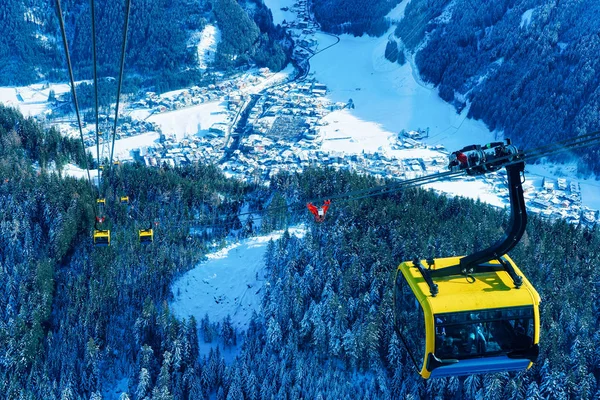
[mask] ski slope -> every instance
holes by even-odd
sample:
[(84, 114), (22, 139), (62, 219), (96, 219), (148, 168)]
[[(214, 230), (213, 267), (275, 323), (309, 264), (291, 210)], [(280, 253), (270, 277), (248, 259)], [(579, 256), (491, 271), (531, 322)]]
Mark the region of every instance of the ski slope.
[(214, 60), (216, 53), (217, 45), (220, 40), (221, 36), (220, 30), (215, 25), (207, 24), (201, 33), (200, 40), (197, 49), (198, 65), (201, 70), (206, 70)]
[(401, 0), (387, 15), (386, 17), (393, 23), (401, 20), (404, 16), (405, 11), (406, 7), (410, 1), (411, 0)]

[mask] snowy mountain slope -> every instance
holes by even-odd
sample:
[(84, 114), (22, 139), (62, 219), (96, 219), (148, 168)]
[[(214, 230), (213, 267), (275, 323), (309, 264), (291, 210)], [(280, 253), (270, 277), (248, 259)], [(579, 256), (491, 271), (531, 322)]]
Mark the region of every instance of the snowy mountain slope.
[[(227, 316), (231, 316), (233, 325), (239, 330), (245, 330), (252, 315), (253, 311), (259, 311), (263, 283), (264, 255), (269, 241), (279, 239), (284, 231), (278, 231), (268, 235), (249, 238), (230, 245), (214, 253), (207, 255), (207, 261), (200, 264), (175, 281), (172, 287), (174, 299), (170, 307), (179, 318), (188, 318), (193, 315), (199, 322), (207, 313), (211, 321), (220, 322)], [(290, 234), (302, 237), (306, 231), (303, 225), (289, 229)]]

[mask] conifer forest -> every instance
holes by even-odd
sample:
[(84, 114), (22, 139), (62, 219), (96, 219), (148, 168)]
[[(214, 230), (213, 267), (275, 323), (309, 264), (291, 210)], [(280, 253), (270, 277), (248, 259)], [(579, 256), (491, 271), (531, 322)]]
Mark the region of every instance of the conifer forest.
[[(50, 165), (59, 172), (64, 161), (83, 162), (74, 145), (9, 108), (0, 109), (1, 161), (0, 206), (0, 313), (0, 391), (6, 399), (98, 399), (104, 384), (124, 376), (130, 379), (126, 399), (239, 399), (304, 398), (324, 399), (471, 398), (564, 398), (593, 399), (600, 394), (598, 383), (600, 353), (597, 345), (600, 333), (598, 296), (600, 237), (597, 227), (587, 228), (531, 217), (525, 236), (511, 255), (541, 294), (541, 356), (530, 371), (422, 380), (411, 365), (393, 326), (392, 288), (397, 264), (414, 256), (435, 257), (466, 254), (494, 242), (507, 226), (507, 212), (471, 200), (441, 197), (427, 190), (412, 190), (342, 203), (332, 208), (325, 223), (317, 224), (304, 213), (289, 213), (282, 209), (264, 214), (261, 232), (306, 223), (309, 231), (303, 239), (287, 234), (269, 245), (265, 260), (269, 285), (247, 331), (237, 332), (229, 321), (179, 320), (169, 311), (170, 283), (201, 260), (211, 242), (222, 241), (230, 232), (252, 236), (235, 215), (243, 203), (255, 210), (275, 202), (289, 202), (373, 186), (376, 179), (328, 169), (311, 169), (301, 174), (282, 174), (269, 189), (226, 179), (216, 168), (205, 166), (151, 169), (138, 165), (124, 165), (114, 171), (116, 183), (106, 197), (113, 200), (119, 190), (135, 194), (132, 204), (143, 217), (129, 220), (125, 207), (113, 207), (109, 213), (116, 245), (94, 249), (90, 239), (93, 192), (86, 182), (49, 173)], [(199, 341), (222, 340), (223, 346), (241, 345), (241, 353), (229, 364), (218, 349), (199, 357)], [(132, 232), (145, 218), (159, 222), (154, 245), (141, 248)], [(180, 222), (192, 216), (221, 221), (220, 227), (194, 235)], [(41, 143), (53, 143), (46, 152), (35, 151)]]
[[(445, 196), (420, 186), (353, 198), (344, 195), (396, 182), (384, 176), (325, 166), (316, 149), (301, 173), (285, 167), (245, 181), (226, 175), (219, 164), (195, 161), (149, 166), (136, 157), (129, 162), (105, 164), (99, 186), (67, 174), (67, 168), (99, 168), (99, 161), (82, 146), (83, 139), (58, 130), (61, 123), (73, 126), (70, 94), (49, 92), (48, 103), (64, 102), (64, 122), (23, 116), (19, 110), (0, 103), (0, 399), (108, 400), (108, 388), (122, 387), (119, 400), (218, 400), (575, 399), (600, 399), (600, 228), (597, 223), (570, 223), (529, 213), (526, 232), (509, 255), (541, 296), (539, 356), (530, 370), (422, 379), (397, 330), (394, 294), (398, 266), (405, 261), (468, 255), (494, 244), (510, 226), (510, 210), (463, 197)], [(292, 12), (268, 7), (264, 0), (135, 0), (124, 60), (125, 82), (121, 91), (131, 104), (177, 89), (196, 87), (199, 92), (223, 77), (222, 85), (188, 108), (212, 105), (195, 124), (198, 147), (221, 134), (223, 159), (238, 151), (239, 137), (255, 132), (249, 114), (259, 120), (270, 110), (284, 128), (293, 125), (313, 150), (325, 140), (318, 134), (355, 109), (358, 96), (375, 89), (356, 83), (342, 101), (325, 97), (337, 88), (318, 80), (310, 59), (353, 35), (383, 39), (377, 53), (365, 55), (369, 69), (377, 61), (383, 75), (410, 66), (419, 90), (425, 86), (443, 106), (485, 124), (486, 133), (504, 136), (527, 150), (600, 130), (600, 2), (596, 0), (409, 0), (297, 0), (306, 16), (294, 33), (273, 19), (274, 12)], [(231, 317), (178, 318), (171, 307), (173, 282), (231, 243), (277, 231), (285, 233), (268, 243), (264, 258), (264, 289), (246, 330), (237, 328)], [(3, 0), (0, 9), (0, 87), (21, 96), (16, 88), (69, 80), (54, 3), (40, 0)], [(80, 106), (87, 124), (95, 120), (89, 1), (62, 0)], [(110, 111), (117, 85), (125, 5), (119, 0), (96, 4), (99, 105)], [(600, 176), (600, 151), (598, 145), (581, 148), (576, 155), (579, 177)], [(93, 246), (99, 192), (106, 193), (106, 227), (113, 234), (110, 247)], [(213, 58), (205, 69), (199, 68), (199, 35), (209, 23), (217, 31)], [(306, 203), (334, 196), (326, 216), (310, 215)], [(155, 134), (168, 153), (161, 124), (148, 121), (153, 131), (131, 135)], [(409, 322), (410, 342), (424, 338), (416, 319)], [(161, 97), (143, 119), (168, 111)], [(138, 231), (153, 228), (154, 242), (141, 245)], [(256, 87), (244, 82), (224, 79), (254, 72)], [(235, 131), (238, 147), (225, 149), (227, 129)], [(296, 156), (283, 139), (285, 131), (272, 142)], [(286, 83), (270, 78), (290, 66)], [(342, 131), (331, 140), (355, 141)], [(561, 153), (549, 161), (561, 162), (574, 155)], [(388, 17), (402, 3), (403, 18)], [(299, 226), (307, 232), (302, 237), (289, 232)]]

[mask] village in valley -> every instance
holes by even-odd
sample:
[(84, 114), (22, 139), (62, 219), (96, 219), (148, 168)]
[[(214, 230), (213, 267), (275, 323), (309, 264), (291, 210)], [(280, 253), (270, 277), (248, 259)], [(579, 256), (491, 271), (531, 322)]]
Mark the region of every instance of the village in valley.
[[(296, 43), (293, 53), (295, 67), (289, 66), (276, 74), (267, 68), (247, 68), (228, 76), (219, 71), (209, 71), (214, 83), (161, 94), (149, 92), (126, 98), (116, 132), (115, 159), (121, 162), (140, 162), (150, 167), (171, 168), (198, 163), (211, 163), (219, 166), (227, 176), (251, 182), (268, 184), (272, 177), (282, 171), (299, 172), (310, 166), (332, 167), (370, 175), (383, 179), (402, 180), (447, 171), (449, 151), (440, 143), (434, 144), (428, 140), (429, 126), (398, 127), (397, 133), (375, 150), (347, 152), (336, 148), (336, 141), (351, 142), (355, 139), (342, 131), (324, 135), (329, 124), (336, 122), (334, 112), (345, 111), (352, 112), (356, 106), (350, 93), (344, 102), (330, 100), (328, 85), (318, 81), (310, 69), (309, 58), (335, 43), (330, 36), (325, 39), (306, 11), (306, 0), (300, 0), (280, 11), (295, 14), (296, 18), (283, 22), (282, 26), (289, 30)], [(598, 211), (583, 207), (581, 190), (577, 181), (558, 177), (527, 180), (524, 185), (528, 208), (548, 218), (562, 218), (572, 223), (592, 224), (598, 222)], [(74, 120), (54, 117), (54, 110), (71, 101), (69, 90), (63, 86), (51, 96), (46, 97), (44, 107), (39, 107), (52, 86), (35, 85), (27, 88), (15, 88), (13, 101), (18, 108), (36, 103), (36, 111), (31, 113), (47, 125), (58, 125), (61, 130), (74, 137), (80, 134)], [(465, 185), (475, 180), (485, 183), (485, 190), (494, 200), (489, 202), (500, 207), (509, 207), (505, 173), (501, 171), (487, 176), (460, 178)], [(102, 149), (102, 158), (108, 160), (112, 116), (107, 112), (101, 116), (101, 131), (98, 141)], [(84, 141), (90, 152), (95, 153), (96, 140), (95, 125), (88, 121), (84, 128)], [(10, 104), (12, 98), (5, 93), (1, 98)], [(447, 192), (432, 184), (431, 189)]]

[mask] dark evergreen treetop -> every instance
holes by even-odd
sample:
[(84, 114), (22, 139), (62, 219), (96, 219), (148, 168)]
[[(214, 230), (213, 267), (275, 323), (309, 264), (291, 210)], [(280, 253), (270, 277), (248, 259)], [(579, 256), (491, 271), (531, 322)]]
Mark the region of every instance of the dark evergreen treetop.
[[(73, 162), (77, 156), (69, 141), (55, 142), (56, 131), (46, 131), (14, 110), (0, 108), (0, 355), (0, 392), (8, 398), (94, 398), (121, 378), (127, 378), (129, 398), (194, 399), (215, 397), (260, 399), (283, 398), (527, 398), (546, 397), (590, 399), (598, 395), (600, 308), (596, 287), (600, 279), (600, 233), (598, 229), (545, 221), (531, 215), (526, 234), (511, 255), (541, 295), (541, 360), (528, 372), (421, 381), (418, 377), (393, 328), (393, 281), (399, 262), (417, 257), (459, 256), (482, 248), (499, 239), (508, 222), (506, 212), (471, 200), (444, 197), (419, 189), (353, 201), (334, 200), (324, 223), (316, 224), (309, 212), (291, 213), (281, 205), (382, 184), (374, 178), (326, 169), (310, 169), (301, 174), (280, 174), (269, 188), (256, 187), (225, 179), (217, 167), (197, 165), (182, 169), (150, 169), (138, 164), (119, 166), (107, 191), (108, 215), (113, 236), (113, 247), (93, 249), (90, 238), (96, 193), (87, 182), (50, 173), (50, 164), (60, 159)], [(303, 239), (286, 233), (268, 246), (265, 258), (267, 284), (263, 285), (262, 304), (240, 341), (228, 318), (222, 321), (177, 320), (167, 305), (174, 278), (195, 265), (213, 244), (233, 232), (243, 235), (237, 215), (245, 202), (251, 211), (273, 206), (277, 210), (261, 214), (262, 232), (304, 222), (309, 230)], [(243, 343), (238, 358), (227, 365), (218, 347), (200, 358), (197, 322), (202, 330), (201, 340), (232, 346)], [(148, 221), (159, 221), (154, 244), (141, 248), (134, 233)], [(128, 193), (141, 218), (115, 200), (123, 193)], [(184, 220), (199, 219), (199, 228), (191, 232)], [(201, 227), (216, 220), (219, 225), (206, 230)]]
[(389, 27), (389, 23), (385, 18), (391, 9), (400, 2), (397, 0), (315, 0), (310, 3), (316, 19), (320, 24), (322, 29), (328, 32), (337, 33), (349, 33), (359, 37), (365, 34), (376, 36), (382, 35)]
[[(600, 61), (597, 56), (600, 52), (600, 21), (597, 17), (600, 7), (599, 3), (593, 0), (552, 2), (527, 0), (510, 0), (476, 3), (466, 0), (451, 2), (447, 0), (416, 0), (407, 5), (405, 16), (395, 31), (411, 51), (426, 38), (425, 45), (417, 53), (415, 59), (423, 78), (439, 86), (440, 96), (462, 108), (462, 95), (466, 95), (470, 105), (469, 116), (484, 121), (491, 130), (501, 131), (525, 148), (531, 148), (583, 134), (600, 130), (600, 120), (598, 110), (600, 103)], [(582, 172), (600, 172), (600, 151), (595, 147), (581, 152)]]
[[(224, 36), (218, 48), (217, 67), (227, 67), (254, 59), (259, 66), (267, 66), (274, 70), (281, 70), (288, 62), (291, 42), (285, 40), (285, 31), (280, 27), (274, 26), (271, 13), (262, 1), (243, 2), (244, 8), (236, 1), (148, 0), (142, 0), (132, 5), (130, 19), (125, 67), (127, 84), (152, 89), (159, 92), (194, 84), (200, 84), (202, 74), (197, 65), (195, 46), (190, 46), (190, 36), (204, 28), (207, 19), (215, 19)], [(41, 0), (8, 0), (0, 16), (0, 23), (3, 27), (3, 34), (0, 38), (0, 85), (24, 85), (43, 80), (67, 80), (65, 59), (54, 2), (45, 2)], [(115, 77), (118, 72), (126, 2), (122, 0), (110, 0), (96, 4), (96, 29), (99, 77)], [(72, 0), (61, 0), (70, 52), (77, 80), (92, 79), (92, 41), (90, 3)], [(267, 36), (259, 36), (260, 31)]]

